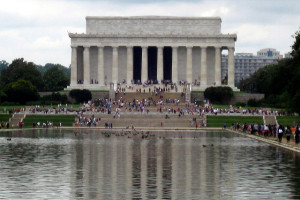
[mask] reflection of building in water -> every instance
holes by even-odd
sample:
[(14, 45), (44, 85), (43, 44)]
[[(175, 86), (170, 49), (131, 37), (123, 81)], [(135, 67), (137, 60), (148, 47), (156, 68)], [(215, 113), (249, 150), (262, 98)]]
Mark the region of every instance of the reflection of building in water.
[[(76, 173), (75, 180), (73, 179), (72, 194), (75, 198), (94, 199), (190, 199), (219, 199), (224, 195), (228, 197), (233, 197), (231, 193), (233, 186), (234, 174), (227, 173), (228, 169), (233, 168), (234, 159), (227, 155), (223, 156), (223, 154), (231, 154), (227, 146), (225, 151), (221, 145), (209, 146), (210, 142), (209, 137), (206, 137), (204, 132), (199, 138), (194, 139), (193, 134), (189, 133), (185, 136), (183, 132), (162, 135), (168, 139), (153, 137), (147, 140), (143, 140), (139, 137), (133, 138), (129, 138), (113, 136), (106, 138), (99, 134), (88, 134), (83, 136), (84, 140), (78, 140), (78, 144), (75, 147), (75, 153), (74, 158), (76, 162), (74, 173)], [(82, 181), (84, 187), (75, 187), (81, 185)], [(183, 134), (183, 139), (178, 137)], [(202, 147), (203, 143), (208, 147)]]
[(164, 155), (163, 154), (163, 140), (157, 140), (156, 145), (156, 167), (157, 171), (156, 176), (157, 196), (157, 199), (162, 199), (163, 193), (163, 159)]
[(148, 144), (148, 140), (143, 140), (139, 143), (141, 144), (141, 155), (140, 159), (141, 165), (141, 173), (140, 177), (141, 177), (140, 181), (141, 185), (141, 195), (142, 199), (146, 199), (147, 195), (147, 169), (148, 153), (147, 148)]
[(132, 189), (131, 191), (132, 185), (132, 177), (133, 179), (132, 172), (132, 161), (133, 163), (132, 154), (133, 154), (132, 149), (133, 141), (131, 140), (126, 140), (125, 146), (126, 152), (126, 158), (124, 162), (125, 162), (126, 166), (125, 175), (126, 173), (126, 194), (125, 199), (132, 199)]

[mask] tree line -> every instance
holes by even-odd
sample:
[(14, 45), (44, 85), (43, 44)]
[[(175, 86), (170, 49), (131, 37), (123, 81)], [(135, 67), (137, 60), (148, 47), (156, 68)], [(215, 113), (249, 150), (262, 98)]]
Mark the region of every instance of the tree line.
[(240, 81), (239, 88), (243, 91), (254, 93), (264, 93), (265, 97), (261, 103), (269, 106), (276, 107), (286, 108), (288, 111), (300, 113), (300, 52), (300, 31), (298, 31), (293, 36), (294, 40), (294, 44), (292, 45), (291, 58), (287, 58), (279, 60), (277, 64), (272, 64), (260, 69), (247, 79)]
[(38, 92), (43, 92), (45, 91), (54, 92), (62, 90), (68, 86), (70, 82), (70, 69), (63, 66), (59, 64), (46, 64), (45, 66), (41, 66), (37, 65), (32, 62), (26, 62), (23, 58), (19, 58), (14, 60), (10, 64), (5, 61), (1, 61), (0, 64), (1, 75), (0, 76), (0, 102), (10, 102), (22, 104), (22, 105), (29, 101), (34, 101), (39, 100), (39, 96)]

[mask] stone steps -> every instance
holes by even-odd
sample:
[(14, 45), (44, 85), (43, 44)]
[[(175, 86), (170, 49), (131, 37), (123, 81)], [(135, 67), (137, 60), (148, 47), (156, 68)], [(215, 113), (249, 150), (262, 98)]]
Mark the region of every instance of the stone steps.
[(15, 127), (19, 125), (18, 124), (21, 120), (22, 122), (25, 117), (25, 114), (21, 113), (17, 113), (15, 114), (14, 114), (10, 120), (10, 125)]
[[(125, 128), (132, 125), (135, 127), (161, 127), (160, 122), (161, 121), (157, 121), (153, 122), (148, 120), (143, 121), (145, 122), (137, 121), (130, 121), (126, 122), (126, 121), (109, 120), (105, 121), (106, 120), (102, 120), (98, 122), (97, 126), (100, 127), (104, 127), (104, 126), (106, 122), (114, 124), (113, 125), (113, 127), (121, 127)], [(177, 127), (191, 127), (191, 123), (190, 121), (186, 121), (176, 122), (175, 124), (177, 125), (174, 125), (175, 122), (162, 120), (161, 122), (163, 123), (163, 127), (168, 127), (172, 128)], [(195, 126), (194, 124), (193, 126)], [(199, 125), (199, 122), (198, 123)]]
[[(125, 95), (122, 93), (116, 94), (115, 99), (117, 100), (121, 99), (126, 101), (131, 102), (135, 99), (138, 100), (146, 99), (148, 100), (150, 98), (154, 99), (155, 101), (162, 100), (165, 102), (166, 99), (172, 99), (170, 100), (177, 99), (181, 101), (179, 102), (184, 102), (184, 100), (185, 99), (181, 98), (181, 93), (176, 93), (166, 92), (155, 95), (157, 94), (155, 94), (149, 93), (148, 91), (145, 93), (126, 93)], [(161, 100), (160, 96), (164, 96), (163, 97)]]
[[(126, 93), (137, 93), (137, 91), (141, 90), (143, 92), (145, 88), (145, 92), (149, 92), (149, 88), (152, 90), (150, 91), (154, 91), (155, 88), (164, 88), (171, 89), (168, 91), (174, 93), (176, 92), (175, 87), (173, 90), (169, 84), (166, 88), (164, 84), (158, 84), (146, 86), (141, 85), (129, 84), (130, 88), (126, 87), (126, 84), (122, 84), (118, 86), (119, 88), (123, 89), (125, 88)], [(177, 92), (179, 93), (183, 92), (184, 88), (184, 85), (177, 85)]]
[(264, 124), (267, 125), (276, 125), (277, 123), (277, 121), (276, 116), (270, 115), (267, 116), (266, 114), (263, 118), (264, 118)]
[[(122, 113), (120, 117), (113, 118), (113, 115), (101, 114), (95, 114), (94, 117), (97, 118), (101, 118), (101, 119), (98, 123), (97, 127), (104, 127), (105, 122), (109, 123), (113, 123), (113, 127), (123, 127), (125, 128), (132, 125), (135, 127), (160, 127), (162, 121), (163, 127), (168, 127), (172, 128), (177, 127), (191, 127), (191, 119), (195, 117), (198, 124), (198, 125), (202, 124), (203, 120), (201, 116), (197, 115), (185, 115), (179, 118), (178, 115), (167, 115), (170, 117), (167, 119), (165, 118), (166, 114), (156, 114), (158, 115), (152, 114), (123, 114)], [(85, 117), (89, 118), (93, 115), (84, 115)], [(194, 123), (193, 128), (195, 125)]]
[[(164, 119), (166, 115), (167, 114), (139, 114), (141, 113), (133, 114), (122, 114), (121, 112), (120, 118), (118, 117), (115, 118), (118, 119), (125, 119), (123, 120), (132, 119)], [(200, 119), (200, 116), (198, 115), (184, 115), (179, 118), (177, 113), (176, 115), (173, 114), (168, 114), (168, 115), (171, 121), (171, 119), (177, 120), (180, 119), (186, 119), (195, 118)], [(105, 114), (94, 114), (95, 119), (96, 118), (107, 119), (113, 119), (114, 115), (114, 114), (109, 115)], [(94, 115), (92, 114), (85, 114), (84, 116), (88, 118), (90, 118)]]

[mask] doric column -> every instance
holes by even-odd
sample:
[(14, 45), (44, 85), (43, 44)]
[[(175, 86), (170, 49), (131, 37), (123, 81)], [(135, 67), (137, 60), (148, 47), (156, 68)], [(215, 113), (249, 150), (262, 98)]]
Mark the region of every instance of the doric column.
[(216, 86), (220, 86), (221, 84), (221, 48), (219, 47), (215, 47), (215, 82)]
[(159, 46), (161, 47), (157, 47), (157, 79), (159, 84), (160, 84), (164, 77), (163, 76), (163, 47)]
[(112, 62), (112, 82), (115, 84), (119, 83), (118, 82), (118, 47), (113, 47), (113, 53), (112, 57), (113, 55)]
[(173, 46), (172, 49), (172, 82), (177, 84), (178, 80), (178, 51), (177, 53), (178, 47)]
[(235, 48), (231, 47), (229, 48), (228, 49), (228, 86), (233, 87), (234, 87), (234, 49)]
[(131, 46), (127, 46), (127, 84), (130, 84), (131, 82), (132, 79), (133, 81), (133, 47)]
[(104, 61), (103, 46), (98, 46), (98, 81), (100, 85), (104, 85)]
[(90, 79), (90, 53), (89, 49), (90, 50), (89, 46), (84, 46), (83, 58), (84, 62), (84, 85), (89, 85), (91, 80)]
[(71, 81), (70, 85), (73, 86), (73, 85), (77, 85), (78, 81), (77, 74), (77, 46), (72, 46), (71, 49), (72, 47), (71, 62)]
[(206, 87), (207, 83), (207, 57), (206, 48), (208, 47), (201, 47), (201, 60), (200, 75), (200, 86)]
[(148, 47), (142, 47), (142, 62), (141, 77), (141, 82), (144, 83), (147, 79), (148, 81)]
[(187, 48), (187, 56), (186, 71), (186, 79), (187, 83), (192, 83), (192, 47), (190, 46), (185, 47)]

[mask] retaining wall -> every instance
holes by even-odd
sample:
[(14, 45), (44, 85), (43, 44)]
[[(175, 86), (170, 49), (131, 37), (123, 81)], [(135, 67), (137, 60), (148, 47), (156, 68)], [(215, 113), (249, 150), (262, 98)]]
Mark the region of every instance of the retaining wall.
[[(240, 102), (247, 103), (249, 99), (253, 99), (260, 100), (264, 98), (264, 94), (248, 93), (234, 93), (234, 94), (229, 103), (230, 104), (237, 104), (235, 103)], [(193, 103), (195, 98), (196, 99), (203, 101), (204, 99), (204, 93), (192, 93), (191, 95), (191, 99)]]
[[(91, 91), (92, 95), (92, 99), (107, 98), (109, 97), (109, 92), (107, 91), (108, 92), (103, 92)], [(61, 95), (65, 95), (63, 94), (67, 95), (68, 99), (68, 101), (72, 102), (70, 103), (75, 103), (75, 100), (69, 96), (69, 91), (63, 91), (65, 92), (60, 92)], [(51, 95), (53, 93), (51, 92), (39, 92), (39, 95), (42, 97), (47, 95)]]

